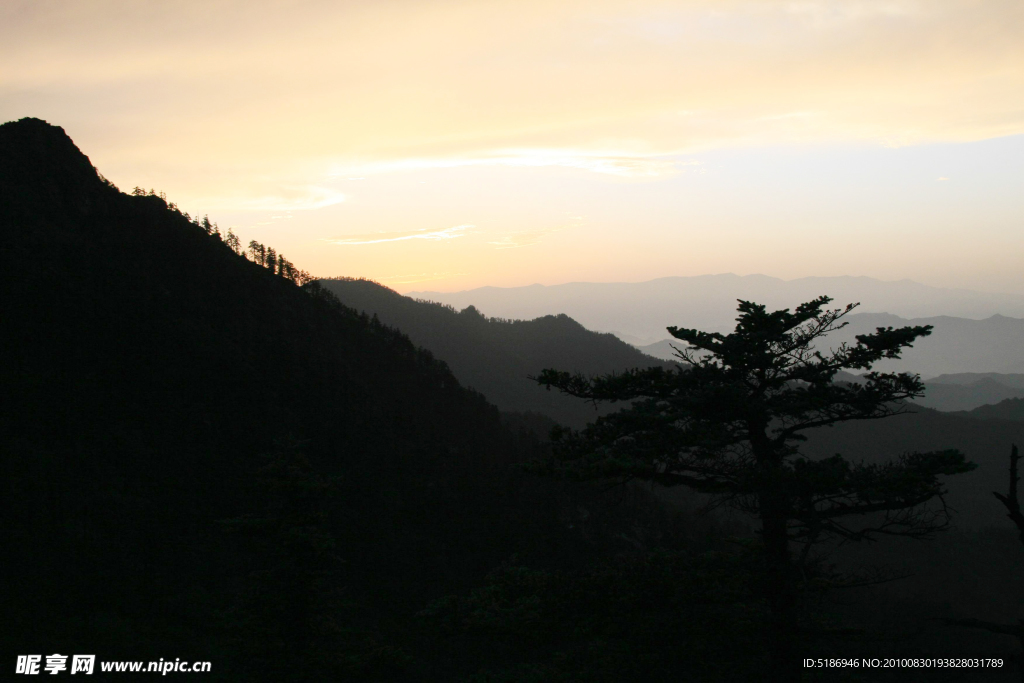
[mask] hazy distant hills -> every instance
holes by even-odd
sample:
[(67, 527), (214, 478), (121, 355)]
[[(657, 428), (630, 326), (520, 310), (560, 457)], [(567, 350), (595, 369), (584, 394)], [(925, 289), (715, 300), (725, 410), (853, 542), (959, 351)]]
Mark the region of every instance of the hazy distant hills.
[(596, 375), (661, 364), (659, 360), (646, 355), (612, 335), (592, 332), (565, 315), (549, 315), (526, 321), (486, 318), (474, 306), (458, 311), (445, 305), (414, 300), (376, 283), (365, 280), (330, 279), (319, 281), (322, 286), (336, 295), (346, 305), (379, 318), (384, 324), (397, 328), (448, 365), (460, 383), (477, 390), (504, 411), (540, 412), (566, 425), (581, 427), (599, 414), (594, 407), (576, 399), (540, 387), (528, 377), (538, 375), (545, 367)]
[(952, 384), (931, 380), (925, 382), (926, 390), (925, 396), (915, 402), (921, 405), (943, 411), (970, 411), (981, 406), (998, 403), (1007, 399), (1024, 396), (1024, 388), (1010, 386), (1004, 383), (997, 377), (985, 377), (969, 384)]
[[(566, 313), (590, 329), (617, 330), (616, 334), (634, 344), (646, 354), (663, 359), (674, 359), (671, 344), (679, 344), (669, 338), (643, 345), (637, 335), (668, 336), (664, 329), (657, 333), (653, 321), (658, 317), (669, 325), (689, 326), (697, 329), (731, 331), (736, 299), (708, 291), (708, 301), (695, 301), (686, 287), (696, 280), (717, 283), (734, 290), (737, 281), (749, 282), (753, 277), (711, 276), (704, 278), (672, 278), (648, 283), (651, 302), (627, 299), (626, 294), (639, 296), (645, 291), (623, 289), (642, 285), (570, 285), (508, 289), (486, 288), (453, 294), (421, 293), (417, 294), (459, 307), (473, 305), (487, 315), (527, 315), (551, 306), (537, 315)], [(933, 335), (917, 341), (912, 349), (905, 351), (901, 360), (879, 363), (878, 369), (918, 372), (925, 377), (957, 373), (1018, 373), (1024, 371), (1024, 319), (991, 313), (982, 320), (944, 315), (925, 317), (903, 317), (890, 313), (856, 313), (848, 316), (849, 326), (827, 338), (829, 343), (853, 342), (856, 335), (868, 333), (885, 326), (932, 325)], [(853, 283), (867, 283), (866, 290), (877, 291), (884, 285), (894, 285), (894, 291), (908, 293), (902, 304), (907, 308), (940, 309), (942, 302), (930, 296), (949, 292), (951, 299), (945, 309), (966, 309), (971, 301), (978, 304), (973, 310), (982, 311), (982, 305), (994, 307), (1001, 301), (1009, 307), (1016, 306), (1015, 297), (996, 295), (986, 302), (982, 294), (926, 287), (908, 282), (886, 283), (866, 278), (810, 278), (790, 283), (765, 277), (766, 293), (749, 292), (744, 295), (770, 306), (791, 306), (825, 290), (838, 301), (856, 300), (855, 292), (846, 297), (836, 292)], [(772, 303), (772, 285), (804, 283), (807, 291), (789, 301)], [(599, 287), (606, 287), (607, 310), (599, 311), (600, 300), (588, 298)], [(577, 290), (578, 297), (540, 297), (549, 290), (566, 294)], [(669, 295), (679, 298), (670, 312)], [(514, 297), (522, 295), (524, 301), (515, 304)], [(912, 301), (909, 292), (922, 295)], [(710, 302), (719, 307), (712, 312)], [(675, 286), (671, 292), (665, 282)]]
[(900, 361), (890, 361), (879, 364), (878, 369), (896, 369), (917, 372), (928, 379), (943, 375), (970, 373), (1020, 373), (1024, 368), (1024, 320), (997, 315), (980, 320), (944, 316), (920, 318), (903, 318), (888, 314), (858, 314), (849, 316), (850, 326), (828, 337), (831, 343), (853, 342), (855, 335), (874, 331), (876, 327), (932, 325), (932, 335), (915, 342), (914, 347), (905, 351)]
[(1024, 318), (1024, 296), (931, 287), (907, 280), (883, 281), (866, 277), (811, 277), (787, 281), (762, 275), (738, 276), (730, 273), (691, 277), (671, 277), (636, 283), (571, 283), (549, 286), (538, 285), (510, 288), (487, 287), (452, 293), (421, 291), (407, 293), (410, 297), (427, 299), (448, 304), (460, 309), (473, 305), (489, 316), (529, 319), (551, 314), (565, 313), (589, 329), (614, 332), (631, 343), (650, 343), (667, 337), (666, 326), (678, 326), (725, 332), (733, 329), (737, 299), (753, 300), (773, 308), (792, 307), (821, 295), (829, 295), (836, 303), (861, 302), (860, 312), (884, 312), (907, 318), (946, 316), (981, 319), (998, 314)]

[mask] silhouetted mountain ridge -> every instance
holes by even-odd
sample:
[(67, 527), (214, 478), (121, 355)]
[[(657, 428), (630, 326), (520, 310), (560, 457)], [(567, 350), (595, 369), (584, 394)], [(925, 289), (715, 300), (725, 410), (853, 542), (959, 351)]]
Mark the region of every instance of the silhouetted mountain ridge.
[(995, 404), (984, 405), (967, 411), (958, 411), (953, 414), (963, 417), (986, 420), (1024, 421), (1024, 398), (1017, 397), (1005, 399)]
[[(317, 284), (302, 287), (243, 256), (155, 196), (125, 195), (105, 181), (62, 130), (33, 118), (0, 125), (0, 303), (6, 331), (0, 340), (0, 467), (5, 480), (0, 537), (10, 551), (0, 570), (5, 614), (14, 615), (19, 628), (4, 638), (9, 652), (100, 652), (106, 658), (149, 659), (166, 650), (187, 659), (214, 659), (231, 680), (407, 680), (400, 655), (376, 642), (378, 624), (403, 623), (432, 598), (466, 588), (511, 555), (582, 558), (596, 546), (562, 522), (560, 486), (520, 473), (512, 465), (542, 446), (503, 427), (497, 409), (459, 384), (447, 367), (396, 330), (344, 306)], [(611, 518), (588, 502), (589, 531)]]
[(581, 401), (545, 390), (530, 379), (546, 368), (557, 368), (593, 376), (665, 363), (640, 352), (612, 335), (592, 332), (564, 314), (547, 316), (528, 321), (487, 318), (471, 305), (460, 312), (444, 304), (410, 299), (372, 281), (342, 278), (321, 280), (320, 284), (347, 305), (371, 315), (409, 335), (413, 342), (429, 350), (438, 358), (446, 362), (462, 384), (477, 389), (501, 409), (507, 411), (538, 411), (566, 425), (581, 427), (600, 413)]
[(44, 121), (28, 118), (7, 126), (17, 126), (17, 134), (3, 136), (5, 162), (0, 167), (0, 200), (8, 211), (16, 212), (11, 218), (17, 219), (28, 218), (20, 212), (31, 212), (32, 222), (37, 222), (41, 216), (62, 218), (68, 214), (85, 212), (112, 196), (113, 186), (107, 183), (61, 128), (52, 126)]

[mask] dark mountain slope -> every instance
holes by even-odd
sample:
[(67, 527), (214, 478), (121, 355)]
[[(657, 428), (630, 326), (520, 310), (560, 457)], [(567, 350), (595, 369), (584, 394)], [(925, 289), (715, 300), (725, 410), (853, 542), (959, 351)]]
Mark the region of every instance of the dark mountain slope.
[(446, 305), (411, 299), (371, 281), (339, 278), (319, 281), (321, 285), (336, 295), (344, 304), (373, 316), (409, 335), (413, 342), (427, 349), (447, 363), (461, 383), (478, 390), (504, 411), (538, 411), (566, 425), (581, 427), (599, 414), (593, 407), (555, 392), (545, 391), (529, 378), (548, 368), (557, 368), (592, 375), (623, 371), (632, 368), (664, 364), (664, 362), (645, 355), (612, 335), (592, 332), (565, 315), (550, 315), (528, 321), (487, 318), (470, 306), (459, 312)]
[(1003, 376), (993, 373), (993, 376), (984, 375), (979, 379), (970, 383), (946, 383), (935, 380), (925, 381), (925, 395), (921, 398), (914, 402), (925, 407), (945, 411), (963, 411), (998, 403), (1004, 400), (1024, 396), (1024, 389), (1002, 381)]
[(963, 417), (984, 420), (995, 420), (1024, 421), (1024, 398), (1009, 398), (994, 404), (981, 406), (968, 411), (959, 411), (953, 414)]
[(105, 182), (60, 128), (28, 118), (0, 126), (0, 301), (4, 330), (0, 343), (0, 462), (4, 484), (0, 531), (7, 553), (1, 571), (3, 613), (19, 625), (10, 652), (99, 652), (107, 658), (215, 659), (245, 680), (386, 679), (387, 650), (373, 639), (374, 624), (403, 623), (432, 596), (461, 589), (514, 552), (560, 552), (574, 543), (556, 530), (557, 514), (532, 480), (508, 468), (529, 446), (502, 427), (497, 409), (460, 385), (445, 366), (392, 329), (346, 308), (315, 284), (304, 289), (243, 257), (155, 196), (128, 196)]
[(969, 528), (997, 526), (1005, 524), (1005, 510), (992, 495), (991, 491), (1004, 491), (1006, 487), (1008, 458), (1011, 443), (1024, 444), (1024, 423), (1001, 419), (984, 420), (912, 406), (910, 413), (879, 420), (845, 423), (808, 432), (808, 441), (800, 450), (811, 457), (827, 457), (838, 452), (851, 459), (879, 462), (913, 451), (923, 452), (953, 448), (961, 450), (970, 460), (978, 464), (976, 471), (949, 478), (950, 495), (948, 501), (955, 511), (955, 524)]
[(1024, 397), (1024, 375), (1001, 373), (958, 373), (940, 375), (926, 381), (926, 396), (916, 402), (927, 407), (947, 411), (969, 411)]

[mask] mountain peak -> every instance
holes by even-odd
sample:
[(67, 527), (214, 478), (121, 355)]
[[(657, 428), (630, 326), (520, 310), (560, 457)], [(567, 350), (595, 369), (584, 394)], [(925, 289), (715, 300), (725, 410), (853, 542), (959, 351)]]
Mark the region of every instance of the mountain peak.
[(97, 194), (108, 185), (63, 129), (36, 118), (23, 118), (19, 120), (0, 124), (0, 207), (6, 210), (16, 206), (38, 215), (62, 214), (69, 210), (79, 211), (88, 210), (94, 203)]
[(5, 172), (14, 167), (20, 168), (22, 172), (37, 173), (41, 170), (57, 166), (68, 170), (73, 169), (87, 177), (98, 178), (96, 170), (63, 129), (37, 118), (23, 118), (19, 120), (0, 124), (0, 166)]

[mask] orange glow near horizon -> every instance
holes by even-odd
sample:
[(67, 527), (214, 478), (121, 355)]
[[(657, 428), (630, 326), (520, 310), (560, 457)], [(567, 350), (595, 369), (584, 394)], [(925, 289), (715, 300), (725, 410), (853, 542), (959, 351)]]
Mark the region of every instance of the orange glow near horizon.
[(762, 273), (783, 277), (840, 274), (917, 279), (932, 284), (1023, 292), (1024, 142), (1024, 9), (1017, 0), (751, 1), (445, 2), (385, 0), (378, 2), (7, 2), (0, 9), (0, 115), (6, 120), (32, 115), (62, 126), (104, 174), (124, 189), (154, 186), (191, 213), (204, 213), (243, 237), (271, 243), (298, 265), (317, 274), (369, 276), (402, 291), (589, 280), (635, 280), (715, 272)]

